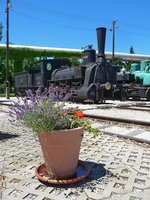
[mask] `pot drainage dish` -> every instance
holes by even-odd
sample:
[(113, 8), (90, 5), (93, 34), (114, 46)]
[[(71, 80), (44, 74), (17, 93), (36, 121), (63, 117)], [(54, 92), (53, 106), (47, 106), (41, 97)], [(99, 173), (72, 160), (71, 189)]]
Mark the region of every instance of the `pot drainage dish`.
[(90, 172), (90, 168), (87, 162), (79, 160), (78, 163), (74, 176), (70, 177), (71, 178), (61, 179), (57, 179), (53, 178), (53, 179), (48, 175), (45, 164), (40, 165), (36, 170), (35, 173), (36, 177), (41, 181), (46, 182), (44, 183), (55, 184), (69, 184), (73, 183), (78, 182), (83, 179), (87, 177), (88, 176)]

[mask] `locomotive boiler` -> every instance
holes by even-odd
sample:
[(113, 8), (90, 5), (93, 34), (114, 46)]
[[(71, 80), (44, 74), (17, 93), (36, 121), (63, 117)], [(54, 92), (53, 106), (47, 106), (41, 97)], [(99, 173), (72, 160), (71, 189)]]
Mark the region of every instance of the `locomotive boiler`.
[(67, 91), (71, 92), (72, 96), (73, 99), (84, 100), (91, 100), (95, 102), (96, 103), (105, 101), (107, 99), (112, 99), (113, 95), (113, 90), (114, 86), (113, 86), (116, 82), (116, 68), (110, 65), (110, 63), (106, 60), (104, 51), (105, 51), (106, 28), (102, 27), (96, 29), (97, 34), (98, 50), (98, 54), (96, 57), (96, 51), (90, 46), (88, 46), (88, 49), (84, 50), (83, 55), (83, 63), (84, 64), (79, 67), (63, 67), (59, 69), (54, 70), (52, 73), (51, 80), (49, 80), (49, 84), (52, 83), (60, 87), (65, 91)]

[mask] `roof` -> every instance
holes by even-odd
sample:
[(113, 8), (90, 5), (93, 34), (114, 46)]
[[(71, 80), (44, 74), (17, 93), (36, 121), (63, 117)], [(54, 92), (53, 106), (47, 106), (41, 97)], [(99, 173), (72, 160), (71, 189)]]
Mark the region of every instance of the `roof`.
[[(116, 52), (114, 54), (116, 59), (117, 58), (121, 58), (125, 60), (131, 60), (138, 61), (145, 60), (145, 59), (150, 61), (150, 55), (140, 54), (136, 54), (124, 53), (120, 52)], [(64, 48), (47, 47), (36, 46), (32, 46), (16, 45), (8, 45), (12, 48), (27, 48), (41, 50), (46, 50), (61, 51), (77, 52), (81, 52), (83, 51), (82, 49), (78, 49)], [(112, 52), (105, 52), (106, 58), (107, 59), (111, 59), (112, 57)], [(0, 44), (0, 47), (4, 47), (7, 45), (5, 44)]]

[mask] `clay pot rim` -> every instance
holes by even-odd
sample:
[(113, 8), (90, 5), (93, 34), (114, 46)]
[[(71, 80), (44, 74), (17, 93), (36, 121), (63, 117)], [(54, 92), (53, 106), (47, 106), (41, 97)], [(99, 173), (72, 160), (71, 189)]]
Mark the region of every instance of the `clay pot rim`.
[(58, 130), (54, 130), (50, 132), (46, 131), (42, 130), (44, 131), (39, 131), (38, 134), (61, 134), (62, 131), (63, 133), (66, 132), (66, 133), (70, 131), (71, 130), (78, 130), (83, 129), (84, 131), (84, 127), (77, 127), (77, 128), (63, 129)]

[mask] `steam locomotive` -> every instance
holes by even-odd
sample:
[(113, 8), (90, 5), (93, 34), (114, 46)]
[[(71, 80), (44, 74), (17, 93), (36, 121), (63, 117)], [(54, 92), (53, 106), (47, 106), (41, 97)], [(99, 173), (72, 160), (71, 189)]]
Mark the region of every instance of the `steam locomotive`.
[[(38, 69), (36, 70), (31, 69), (26, 72), (22, 72), (15, 74), (15, 87), (17, 93), (24, 93), (25, 89), (32, 89), (43, 88), (47, 87), (51, 84), (58, 86), (65, 92), (71, 92), (72, 96), (72, 99), (76, 100), (88, 101), (92, 101), (95, 103), (101, 103), (109, 99), (116, 99), (125, 100), (131, 97), (135, 99), (138, 97), (146, 98), (150, 101), (150, 86), (149, 75), (145, 76), (146, 77), (146, 86), (138, 82), (138, 78), (140, 75), (140, 81), (144, 80), (141, 71), (136, 72), (134, 64), (132, 67), (132, 71), (126, 72), (123, 68), (120, 72), (120, 67), (113, 65), (105, 59), (105, 50), (106, 28), (102, 27), (96, 29), (97, 34), (98, 50), (98, 55), (91, 45), (87, 46), (89, 47), (83, 51), (83, 65), (75, 67), (71, 67), (71, 63), (65, 60), (57, 59), (53, 59), (43, 60), (36, 63), (38, 65)], [(144, 68), (148, 71), (150, 68)]]
[(84, 50), (83, 55), (83, 64), (79, 67), (71, 67), (67, 61), (57, 59), (49, 60), (44, 60), (39, 62), (39, 70), (29, 70), (26, 72), (17, 73), (15, 76), (15, 87), (17, 93), (23, 93), (26, 88), (35, 89), (38, 87), (42, 87), (42, 88), (46, 87), (50, 84), (54, 84), (60, 87), (65, 91), (68, 92), (68, 91), (72, 93), (72, 98), (74, 99), (87, 100), (91, 100), (95, 102), (102, 102), (106, 99), (112, 99), (113, 91), (113, 86), (116, 82), (116, 68), (110, 65), (110, 63), (106, 61), (105, 55), (104, 53), (106, 32), (106, 28), (102, 27), (103, 28), (97, 28), (98, 52), (97, 58), (96, 55), (96, 51), (90, 46)]

